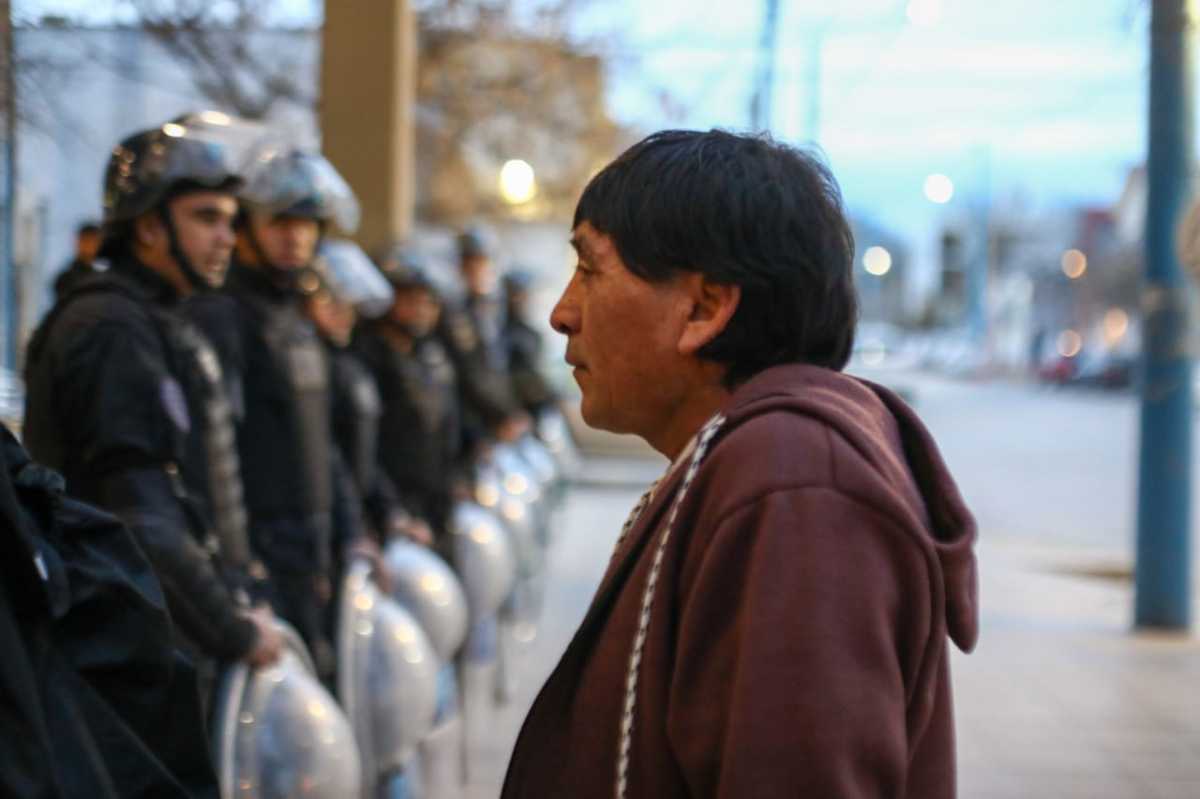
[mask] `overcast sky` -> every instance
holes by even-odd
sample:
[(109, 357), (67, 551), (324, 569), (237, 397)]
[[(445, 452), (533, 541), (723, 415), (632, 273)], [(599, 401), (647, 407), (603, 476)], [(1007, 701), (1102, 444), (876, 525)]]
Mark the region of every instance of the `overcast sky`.
[[(987, 193), (1000, 203), (1018, 200), (1038, 209), (1080, 203), (1106, 205), (1116, 199), (1128, 168), (1144, 159), (1147, 68), (1147, 23), (1136, 0), (845, 0), (841, 3), (782, 1), (772, 131), (794, 143), (809, 141), (815, 126), (817, 142), (828, 155), (852, 208), (901, 228), (945, 209), (931, 208), (921, 192), (925, 176), (936, 171), (952, 176), (961, 198)], [(763, 16), (762, 3), (722, 4), (720, 12), (697, 14), (695, 2), (657, 0), (653, 4), (632, 2), (621, 12), (630, 49), (641, 57), (614, 72), (612, 105), (619, 118), (652, 128), (664, 123), (655, 90), (665, 87), (685, 112), (669, 123), (688, 127), (747, 126)], [(818, 10), (832, 6), (846, 9), (831, 18)], [(594, 14), (612, 14), (611, 4), (601, 3)]]
[[(1147, 21), (1140, 0), (782, 0), (771, 130), (780, 138), (799, 143), (814, 139), (828, 156), (852, 209), (898, 230), (924, 226), (948, 209), (933, 206), (922, 195), (923, 180), (932, 172), (946, 173), (956, 182), (957, 202), (986, 195), (999, 205), (1016, 202), (1035, 208), (1109, 204), (1116, 198), (1128, 169), (1144, 159), (1147, 73)], [(627, 55), (611, 67), (610, 107), (620, 121), (646, 131), (666, 126), (747, 128), (749, 101), (758, 67), (763, 2), (702, 4), (691, 0), (594, 0), (577, 24), (581, 34), (614, 36)], [(80, 0), (16, 0), (17, 12), (100, 10), (106, 5)], [(296, 18), (312, 17), (313, 0), (286, 0)]]

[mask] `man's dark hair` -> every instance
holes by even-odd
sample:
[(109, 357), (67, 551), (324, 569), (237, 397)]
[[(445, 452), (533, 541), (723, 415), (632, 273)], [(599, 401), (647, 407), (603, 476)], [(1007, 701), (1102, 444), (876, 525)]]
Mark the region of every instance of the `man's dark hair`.
[(99, 224), (91, 221), (82, 223), (77, 227), (76, 232), (77, 238), (87, 235), (97, 235), (101, 233), (101, 229)]
[(741, 303), (726, 329), (698, 353), (703, 357), (729, 365), (725, 383), (732, 388), (772, 365), (802, 361), (840, 371), (850, 356), (857, 317), (857, 301), (853, 279), (854, 240), (843, 211), (840, 191), (829, 169), (813, 155), (762, 136), (739, 135), (719, 130), (706, 132), (670, 130), (652, 134), (625, 152), (589, 181), (576, 208), (573, 228), (586, 221), (611, 239), (629, 271), (649, 282), (662, 282), (680, 271), (698, 271), (717, 283), (741, 286)]

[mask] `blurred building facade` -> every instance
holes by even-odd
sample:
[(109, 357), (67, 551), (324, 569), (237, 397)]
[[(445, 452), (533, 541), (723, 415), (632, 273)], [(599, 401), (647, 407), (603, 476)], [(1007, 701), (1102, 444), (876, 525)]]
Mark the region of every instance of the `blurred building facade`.
[[(496, 41), (443, 30), (422, 32), (417, 97), (416, 235), (439, 256), (450, 256), (450, 231), (471, 221), (485, 220), (495, 228), (503, 249), (532, 271), (561, 270), (568, 248), (561, 228), (583, 184), (629, 138), (610, 120), (605, 106), (604, 65), (598, 56), (575, 53), (561, 41), (509, 35)], [(186, 65), (169, 53), (161, 39), (134, 28), (80, 28), (52, 18), (35, 27), (17, 29), (17, 46), (32, 73), (25, 82), (39, 87), (35, 97), (29, 91), (18, 141), (18, 233), (16, 239), (20, 328), (26, 336), (49, 304), (51, 279), (73, 254), (73, 233), (79, 222), (100, 218), (101, 175), (112, 145), (129, 134), (192, 110), (214, 106)], [(301, 96), (318, 96), (321, 41), (319, 29), (254, 31), (252, 45), (261, 52), (285, 54)], [(321, 139), (315, 103), (284, 97), (270, 104), (263, 122), (288, 132), (300, 144), (317, 146)], [(529, 164), (536, 182), (530, 196), (517, 203), (505, 197), (497, 177), (508, 158)], [(507, 87), (511, 108), (496, 105), (497, 87)], [(363, 54), (363, 69), (371, 68), (370, 54)]]

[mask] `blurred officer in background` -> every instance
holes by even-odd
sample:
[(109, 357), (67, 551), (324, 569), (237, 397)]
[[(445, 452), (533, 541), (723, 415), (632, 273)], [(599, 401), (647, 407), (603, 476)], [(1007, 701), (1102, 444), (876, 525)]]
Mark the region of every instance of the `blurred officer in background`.
[(504, 323), (504, 302), (498, 291), (497, 277), (490, 244), (482, 230), (470, 229), (458, 236), (457, 245), (463, 293), (460, 303), (447, 307), (439, 325), (439, 335), (455, 367), (462, 410), (464, 445), (470, 452), (483, 445), (490, 438), (508, 441), (516, 439), (529, 428), (529, 421), (514, 395), (508, 371), (508, 351), (503, 337)]
[(503, 281), (506, 309), (503, 337), (508, 353), (508, 367), (513, 389), (519, 403), (529, 414), (535, 417), (556, 403), (558, 398), (541, 370), (543, 343), (542, 335), (529, 321), (529, 303), (533, 277), (530, 272), (523, 270), (512, 270), (504, 276)]
[[(442, 312), (438, 293), (419, 257), (411, 250), (402, 250), (385, 273), (395, 296), (386, 314), (361, 326), (355, 346), (375, 376), (382, 404), (378, 442), (379, 461), (398, 493), (405, 508), (427, 522), (439, 544), (444, 544), (456, 487), (461, 482), (460, 459), (462, 454), (461, 413), (455, 368), (439, 338), (434, 335)], [(444, 546), (439, 546), (445, 555), (450, 555)]]
[(237, 302), (226, 324), (235, 334), (244, 410), (238, 429), (238, 446), (246, 477), (246, 500), (254, 544), (269, 568), (276, 611), (295, 626), (311, 650), (319, 672), (327, 678), (333, 671), (333, 653), (325, 631), (324, 617), (332, 592), (333, 517), (336, 509), (328, 358), (323, 344), (303, 310), (297, 280), (312, 263), (318, 245), (331, 223), (351, 231), (357, 226), (358, 206), (351, 190), (329, 162), (320, 155), (291, 148), (262, 147), (248, 168), (236, 225), (237, 245), (226, 292)]
[(102, 234), (101, 227), (93, 222), (86, 222), (78, 227), (76, 234), (76, 250), (73, 258), (58, 276), (54, 283), (55, 300), (60, 300), (83, 278), (95, 273), (94, 264), (101, 244)]

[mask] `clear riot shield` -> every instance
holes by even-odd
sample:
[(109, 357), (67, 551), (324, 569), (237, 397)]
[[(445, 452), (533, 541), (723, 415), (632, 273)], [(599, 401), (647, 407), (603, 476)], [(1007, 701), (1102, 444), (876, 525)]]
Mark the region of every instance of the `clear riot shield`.
[(441, 662), (450, 662), (461, 646), (468, 630), (470, 609), (466, 593), (457, 575), (439, 555), (428, 548), (404, 539), (395, 539), (387, 544), (382, 556), (394, 584), (391, 597), (413, 614), (429, 637)]
[(361, 761), (351, 725), (333, 698), (317, 680), (312, 660), (295, 630), (280, 622), (288, 646), (277, 664), (264, 669), (252, 669), (240, 662), (227, 670), (217, 695), (213, 736), (222, 797), (229, 799), (287, 799), (304, 796), (319, 799), (344, 799), (361, 795)]
[(338, 634), (338, 693), (351, 723), (362, 754), (363, 778), (369, 796), (408, 797), (414, 795), (416, 778), (412, 771), (419, 742), (431, 731), (437, 706), (439, 661), (432, 644), (413, 614), (379, 591), (370, 578), (370, 565), (357, 559), (348, 567), (341, 597)]

